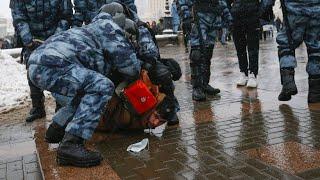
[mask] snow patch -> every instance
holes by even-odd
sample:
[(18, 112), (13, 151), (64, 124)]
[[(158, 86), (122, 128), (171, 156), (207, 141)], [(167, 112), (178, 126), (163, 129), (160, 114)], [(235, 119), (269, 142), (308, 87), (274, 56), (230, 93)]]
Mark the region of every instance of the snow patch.
[(27, 72), (25, 66), (25, 65), (17, 63), (17, 59), (12, 58), (11, 56), (4, 53), (0, 53), (0, 112), (14, 107), (20, 104), (21, 104), (27, 100), (29, 95), (29, 88), (27, 80)]

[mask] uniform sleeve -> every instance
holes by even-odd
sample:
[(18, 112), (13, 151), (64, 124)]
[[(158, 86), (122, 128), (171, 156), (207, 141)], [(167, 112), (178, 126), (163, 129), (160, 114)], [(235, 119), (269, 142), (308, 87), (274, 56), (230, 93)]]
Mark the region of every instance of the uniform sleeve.
[(72, 25), (74, 26), (81, 27), (85, 21), (87, 12), (87, 5), (86, 0), (74, 0), (74, 11), (75, 11), (72, 18)]
[(139, 32), (138, 38), (137, 40), (139, 49), (138, 50), (138, 56), (142, 61), (147, 62), (150, 64), (155, 64), (155, 61), (160, 58), (160, 55), (159, 50), (153, 39), (151, 34), (147, 28), (143, 26), (140, 26), (138, 29), (138, 34)]
[(191, 0), (178, 0), (177, 2), (177, 6), (181, 20), (183, 21), (187, 19), (190, 19), (192, 17), (191, 10), (189, 6), (191, 4), (192, 4)]
[(132, 79), (138, 76), (140, 72), (141, 66), (140, 60), (137, 58), (134, 47), (132, 45), (129, 41), (125, 36), (124, 32), (120, 28), (119, 26), (114, 23), (111, 20), (98, 25), (100, 35), (97, 37), (100, 39), (102, 48), (103, 48), (105, 55), (107, 61), (111, 62), (113, 67), (120, 73), (125, 77)]
[(29, 19), (25, 7), (24, 7), (22, 2), (19, 0), (11, 0), (10, 2), (10, 6), (12, 14), (13, 24), (17, 33), (20, 37), (24, 46), (25, 46), (31, 43), (33, 39), (33, 36), (30, 30), (29, 23), (28, 25)]
[(223, 21), (227, 23), (227, 24), (231, 24), (233, 19), (229, 9), (228, 8), (227, 4), (225, 0), (219, 0), (219, 2), (222, 12), (222, 17)]
[(70, 28), (71, 21), (72, 15), (73, 13), (71, 0), (62, 0), (62, 1), (60, 5), (60, 10), (59, 14), (60, 22), (59, 20), (58, 26), (55, 33), (56, 33), (67, 30)]

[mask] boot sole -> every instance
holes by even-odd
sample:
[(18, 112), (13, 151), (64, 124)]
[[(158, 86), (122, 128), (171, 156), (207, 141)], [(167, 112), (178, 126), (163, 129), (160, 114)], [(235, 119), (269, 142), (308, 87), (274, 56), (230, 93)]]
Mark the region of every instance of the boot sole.
[(101, 164), (102, 159), (99, 159), (91, 161), (75, 161), (74, 159), (64, 158), (57, 156), (56, 160), (58, 165), (63, 166), (68, 166), (83, 167), (83, 168), (97, 166)]
[(206, 101), (206, 98), (201, 99), (191, 98), (195, 101), (200, 101), (198, 102)]

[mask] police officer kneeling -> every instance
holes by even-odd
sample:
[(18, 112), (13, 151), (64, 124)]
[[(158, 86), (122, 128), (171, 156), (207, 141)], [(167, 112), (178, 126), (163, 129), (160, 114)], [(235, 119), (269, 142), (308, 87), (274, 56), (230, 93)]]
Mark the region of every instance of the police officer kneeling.
[[(75, 28), (53, 36), (42, 45), (30, 56), (29, 65), (29, 75), (32, 82), (38, 87), (58, 95), (66, 96), (72, 99), (67, 106), (60, 109), (52, 119), (63, 117), (66, 121), (70, 120), (65, 129), (65, 133), (57, 151), (57, 162), (61, 165), (71, 165), (81, 167), (86, 167), (98, 165), (102, 161), (102, 157), (100, 153), (86, 149), (84, 145), (84, 140), (90, 139), (99, 122), (101, 114), (114, 93), (114, 85), (110, 78), (111, 71), (116, 71), (121, 75), (124, 80), (131, 81), (135, 80), (139, 74), (141, 65), (136, 56), (134, 48), (125, 36), (124, 32), (120, 26), (113, 22), (112, 15), (102, 12), (93, 19), (91, 24), (79, 28)], [(61, 121), (57, 121), (62, 128), (65, 122)]]

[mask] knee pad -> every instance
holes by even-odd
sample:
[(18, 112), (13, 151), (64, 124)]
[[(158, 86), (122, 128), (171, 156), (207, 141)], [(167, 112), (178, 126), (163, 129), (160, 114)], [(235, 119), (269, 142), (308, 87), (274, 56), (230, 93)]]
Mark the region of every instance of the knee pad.
[(152, 83), (156, 84), (157, 85), (163, 84), (167, 84), (171, 82), (172, 82), (172, 76), (170, 71), (169, 68), (160, 62), (157, 62), (155, 66), (150, 70), (148, 74)]
[(176, 81), (180, 79), (182, 75), (181, 69), (179, 64), (173, 59), (168, 58), (170, 59), (161, 58), (163, 59), (159, 60), (165, 65), (167, 66), (172, 75), (172, 80)]

